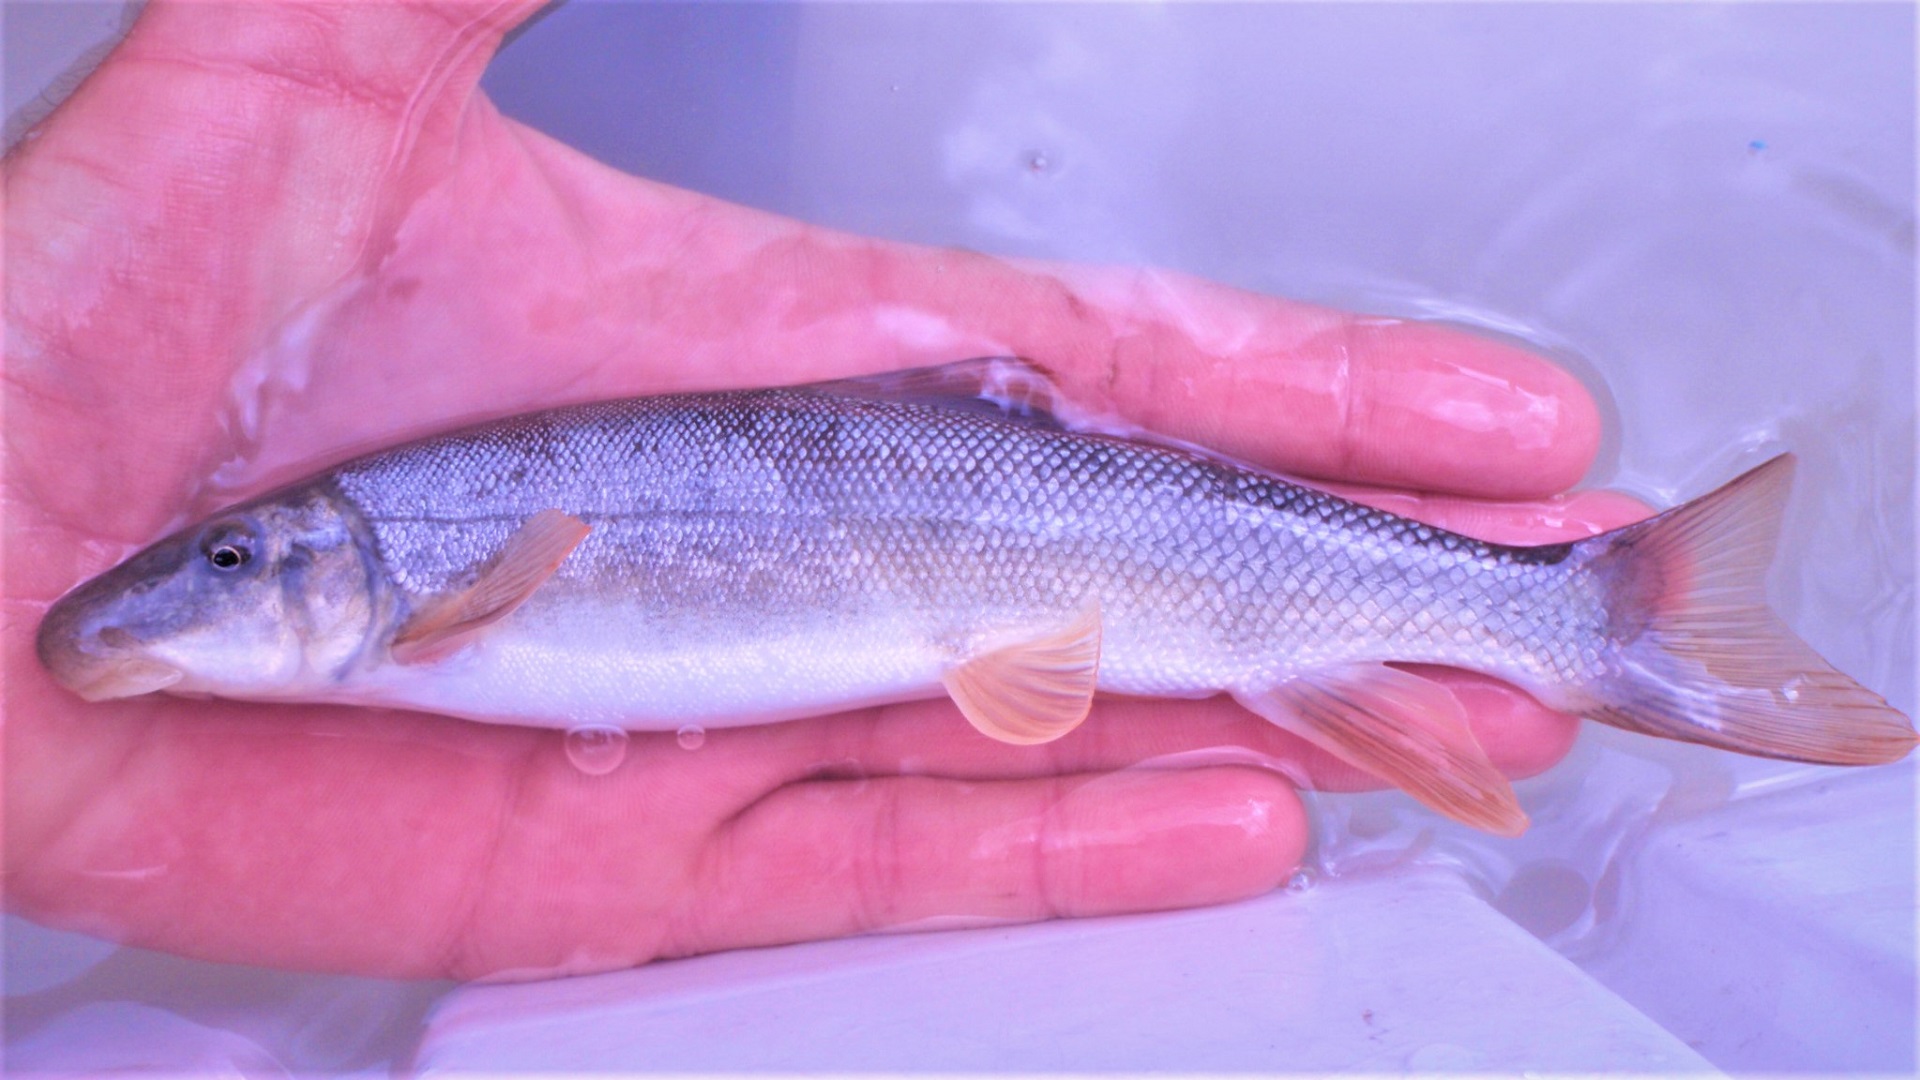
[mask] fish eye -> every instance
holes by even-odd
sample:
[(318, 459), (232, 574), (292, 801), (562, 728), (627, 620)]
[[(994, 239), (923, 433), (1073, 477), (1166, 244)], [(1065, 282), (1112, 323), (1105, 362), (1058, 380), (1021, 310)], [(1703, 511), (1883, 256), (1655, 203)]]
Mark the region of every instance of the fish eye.
[(211, 549), (208, 553), (208, 560), (216, 569), (227, 570), (235, 569), (250, 559), (249, 549), (237, 544), (222, 544)]
[(248, 530), (238, 525), (226, 525), (211, 531), (203, 542), (202, 551), (209, 565), (218, 571), (231, 572), (247, 564), (253, 556), (253, 539)]

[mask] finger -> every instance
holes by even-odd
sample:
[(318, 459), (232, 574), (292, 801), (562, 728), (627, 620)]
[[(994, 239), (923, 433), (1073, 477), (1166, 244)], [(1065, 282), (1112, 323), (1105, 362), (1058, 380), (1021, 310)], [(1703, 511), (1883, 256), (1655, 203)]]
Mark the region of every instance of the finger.
[[(1599, 434), (1598, 413), (1582, 384), (1540, 356), (1478, 335), (1425, 324), (1350, 315), (1158, 272), (1073, 269), (857, 238), (624, 176), (493, 113), (470, 113), (467, 140), (474, 165), (425, 195), (379, 272), (405, 290), (357, 293), (313, 344), (324, 353), (307, 404), (333, 404), (357, 441), (564, 400), (811, 381), (1011, 351), (1055, 370), (1075, 400), (1113, 408), (1147, 427), (1283, 471), (1499, 497), (1540, 496), (1569, 487), (1589, 467)], [(382, 399), (433, 405), (438, 412), (396, 427), (396, 417), (347, 405), (376, 386)], [(437, 377), (447, 355), (460, 356), (477, 377), (452, 382)]]
[(1247, 461), (1298, 475), (1510, 499), (1546, 496), (1573, 486), (1590, 466), (1600, 433), (1598, 413), (1584, 385), (1544, 357), (1504, 342), (1444, 326), (1348, 313), (1269, 297), (1162, 271), (966, 263), (958, 274), (948, 261), (908, 248), (886, 253), (899, 267), (889, 275), (913, 284), (929, 273), (938, 280), (927, 288), (950, 310), (973, 312), (984, 338), (1054, 369), (1074, 399), (1109, 407), (1150, 429), (1198, 443)]
[(1070, 389), (1097, 396), (1145, 426), (1294, 474), (1507, 499), (1544, 496), (1573, 486), (1590, 466), (1600, 432), (1598, 414), (1583, 384), (1538, 354), (1482, 335), (1444, 326), (1351, 313), (1286, 301), (1164, 271), (1054, 267), (1041, 272), (1058, 280), (1068, 307), (1081, 317), (1051, 323), (1042, 317), (1059, 292), (1036, 288), (1019, 322), (1005, 327), (1031, 355), (1062, 367)]
[(1502, 773), (1515, 780), (1540, 774), (1566, 756), (1577, 737), (1581, 722), (1580, 717), (1548, 708), (1523, 691), (1504, 682), (1465, 671), (1429, 665), (1410, 665), (1408, 670), (1447, 686), (1461, 702), (1479, 744)]
[(1222, 902), (1271, 890), (1298, 864), (1307, 843), (1307, 824), (1298, 798), (1282, 779), (1256, 770), (1221, 768), (1172, 773), (1148, 772), (1024, 781), (971, 783), (915, 779), (812, 783), (781, 790), (734, 821), (714, 842), (665, 946), (669, 955), (880, 930), (905, 930), (1174, 908)]
[[(977, 781), (1028, 779), (1139, 767), (1178, 770), (1225, 764), (1256, 766), (1318, 791), (1365, 791), (1386, 786), (1382, 781), (1253, 714), (1223, 695), (1196, 701), (1098, 698), (1087, 721), (1063, 738), (1039, 747), (1014, 747), (979, 736), (948, 701), (921, 701), (861, 713), (768, 727), (712, 732), (702, 751), (730, 764), (713, 772), (710, 782), (738, 803), (769, 787), (821, 778), (908, 776)], [(1414, 672), (1443, 683), (1461, 700), (1471, 727), (1496, 767), (1513, 778), (1535, 775), (1566, 755), (1578, 730), (1579, 719), (1540, 704), (1526, 693), (1489, 677), (1447, 668), (1416, 666)]]
[[(727, 386), (827, 377), (988, 352), (1011, 352), (1032, 358), (1060, 376), (1070, 397), (1113, 408), (1143, 425), (1284, 471), (1501, 498), (1542, 496), (1570, 487), (1590, 466), (1601, 428), (1591, 396), (1579, 381), (1536, 353), (1477, 334), (1430, 324), (1352, 314), (1265, 296), (1163, 271), (1004, 261), (973, 254), (859, 240), (657, 186), (602, 184), (597, 209), (619, 220), (666, 211), (699, 220), (698, 247), (671, 247), (675, 296), (700, 288), (701, 274), (764, 281), (782, 298), (776, 311), (743, 313), (756, 344), (792, 340), (794, 349), (715, 349), (701, 372)], [(662, 309), (652, 332), (671, 339), (679, 311), (697, 311), (702, 335), (711, 338), (716, 304), (710, 295), (703, 304)], [(543, 168), (570, 168), (571, 151), (542, 143)], [(618, 260), (631, 272), (637, 257)]]

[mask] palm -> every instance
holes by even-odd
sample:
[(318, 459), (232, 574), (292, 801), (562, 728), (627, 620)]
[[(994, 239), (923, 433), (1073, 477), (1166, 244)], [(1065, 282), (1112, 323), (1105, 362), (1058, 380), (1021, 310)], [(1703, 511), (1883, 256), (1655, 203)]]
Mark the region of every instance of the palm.
[[(937, 702), (712, 735), (696, 753), (667, 736), (637, 737), (625, 765), (601, 778), (571, 768), (558, 735), (412, 714), (147, 699), (87, 707), (51, 684), (32, 657), (32, 631), (50, 599), (184, 515), (360, 449), (475, 416), (667, 388), (789, 382), (1009, 350), (1044, 359), (1074, 388), (1155, 427), (1296, 472), (1514, 498), (1545, 496), (1580, 476), (1595, 438), (1592, 407), (1565, 376), (1506, 348), (1413, 325), (1368, 329), (1329, 313), (1163, 277), (1038, 268), (846, 238), (613, 174), (497, 115), (471, 87), (506, 20), (470, 25), (415, 8), (333, 11), (316, 54), (313, 13), (285, 5), (220, 13), (155, 4), (129, 42), (7, 167), (7, 890), (15, 911), (215, 958), (368, 972), (464, 975), (623, 966), (658, 956), (843, 933), (943, 916), (1025, 918), (1213, 902), (1269, 888), (1298, 858), (1306, 836), (1298, 800), (1275, 773), (1250, 768), (1113, 771), (1181, 750), (1232, 744), (1298, 763), (1327, 787), (1365, 782), (1225, 703), (1102, 703), (1079, 733), (1040, 751), (990, 745)], [(1572, 723), (1485, 682), (1457, 677), (1494, 758), (1513, 771), (1534, 771), (1564, 753)], [(1395, 507), (1503, 538), (1546, 538), (1632, 515), (1618, 500), (1584, 498), (1557, 505), (1557, 533), (1528, 505), (1490, 509), (1432, 501)], [(1455, 429), (1421, 404), (1452, 395), (1476, 396), (1507, 428)], [(1208, 344), (1214, 324), (1253, 326), (1229, 347)]]

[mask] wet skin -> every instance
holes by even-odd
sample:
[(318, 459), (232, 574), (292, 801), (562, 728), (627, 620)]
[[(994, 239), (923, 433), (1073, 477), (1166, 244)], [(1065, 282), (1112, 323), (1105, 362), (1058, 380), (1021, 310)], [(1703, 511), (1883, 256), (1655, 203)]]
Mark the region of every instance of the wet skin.
[[(6, 165), (5, 882), (8, 909), (43, 922), (216, 959), (413, 977), (599, 970), (666, 956), (904, 926), (946, 915), (1018, 920), (1214, 903), (1274, 888), (1303, 856), (1308, 823), (1282, 773), (1237, 764), (1166, 771), (1127, 767), (1188, 749), (1245, 746), (1334, 790), (1378, 786), (1226, 702), (1102, 701), (1082, 729), (1046, 748), (1012, 748), (980, 738), (944, 700), (711, 734), (696, 752), (665, 735), (635, 737), (626, 763), (600, 778), (569, 766), (558, 733), (383, 711), (148, 698), (89, 705), (56, 686), (33, 657), (34, 626), (55, 596), (188, 517), (346, 455), (465, 420), (573, 401), (680, 389), (798, 382), (1010, 351), (1045, 360), (1073, 393), (1156, 429), (1300, 476), (1448, 493), (1370, 497), (1395, 511), (1508, 544), (1577, 537), (1642, 515), (1633, 502), (1607, 494), (1556, 495), (1583, 476), (1598, 441), (1597, 411), (1575, 379), (1521, 350), (1440, 328), (1356, 317), (1149, 271), (1026, 264), (845, 236), (620, 175), (498, 115), (473, 85), (501, 34), (532, 8), (211, 6), (152, 3), (131, 37)], [(1486, 679), (1447, 674), (1503, 771), (1530, 776), (1565, 755), (1576, 723)], [(275, 389), (295, 369), (306, 372), (298, 395)]]

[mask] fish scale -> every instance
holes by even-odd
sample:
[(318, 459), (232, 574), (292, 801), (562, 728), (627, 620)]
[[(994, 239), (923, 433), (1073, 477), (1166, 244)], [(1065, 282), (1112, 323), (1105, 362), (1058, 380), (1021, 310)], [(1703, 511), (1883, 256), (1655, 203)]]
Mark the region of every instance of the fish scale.
[[(872, 648), (869, 622), (918, 627), (933, 666), (963, 657), (974, 642), (1067, 620), (1085, 599), (1097, 598), (1104, 623), (1100, 687), (1122, 693), (1186, 696), (1269, 682), (1301, 667), (1380, 658), (1467, 666), (1528, 679), (1590, 680), (1593, 658), (1577, 646), (1605, 621), (1598, 588), (1581, 586), (1579, 566), (1542, 566), (1514, 558), (1515, 549), (1468, 539), (1179, 449), (1064, 431), (1046, 424), (923, 405), (852, 401), (801, 390), (679, 396), (554, 410), (381, 456), (340, 470), (334, 483), (365, 521), (399, 591), (410, 604), (468, 585), (522, 519), (547, 507), (577, 515), (595, 531), (501, 635), (528, 649), (569, 639), (565, 613), (600, 609), (582, 599), (619, 594), (630, 630), (610, 625), (597, 638), (610, 656), (673, 638), (682, 651), (781, 650), (806, 623), (809, 651)], [(714, 723), (747, 704), (713, 694)], [(607, 700), (631, 701), (648, 687), (607, 685)]]
[(1836, 764), (1874, 764), (1904, 757), (1916, 740), (1906, 718), (1818, 657), (1766, 608), (1763, 582), (1791, 482), (1791, 458), (1775, 458), (1700, 499), (1630, 526), (1572, 543), (1513, 548), (1453, 534), (1183, 447), (1077, 428), (1030, 403), (1061, 399), (1036, 371), (995, 359), (800, 388), (672, 396), (582, 405), (515, 417), (372, 454), (237, 506), (156, 543), (52, 605), (35, 640), (44, 664), (90, 700), (163, 692), (412, 707), (488, 722), (665, 730), (767, 723), (946, 693), (979, 731), (1017, 745), (1058, 739), (1087, 718), (1095, 690), (1179, 698), (1219, 693), (1463, 822), (1511, 835), (1527, 820), (1450, 690), (1395, 664), (1445, 664), (1506, 678), (1548, 704), (1623, 728), (1751, 753)]

